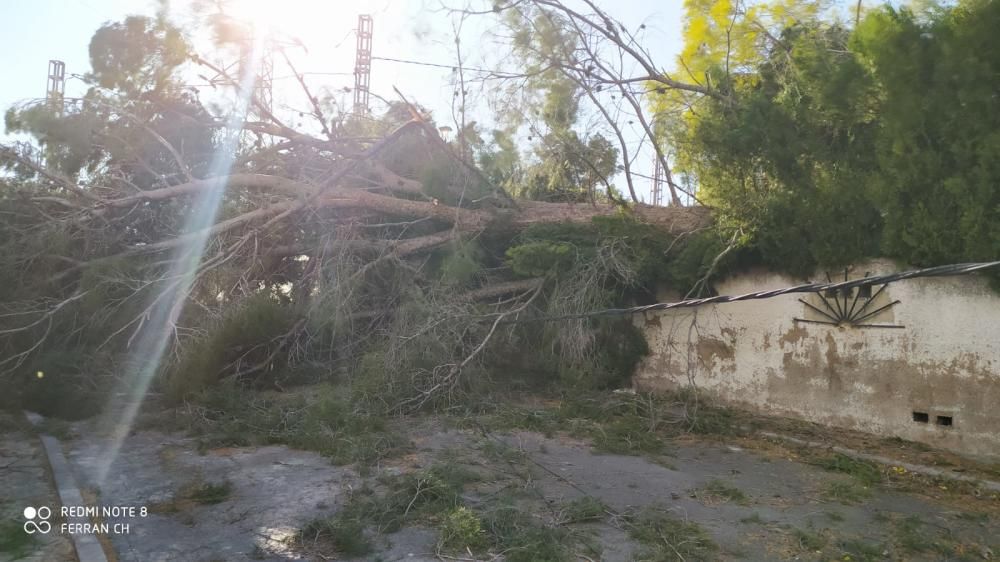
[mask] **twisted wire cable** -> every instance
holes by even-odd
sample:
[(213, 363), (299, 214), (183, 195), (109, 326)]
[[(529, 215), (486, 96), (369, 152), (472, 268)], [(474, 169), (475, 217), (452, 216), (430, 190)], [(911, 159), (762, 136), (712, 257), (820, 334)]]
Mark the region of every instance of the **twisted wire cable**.
[(865, 286), (880, 285), (913, 278), (953, 276), (969, 274), (1000, 265), (1000, 261), (992, 261), (944, 265), (895, 273), (862, 278), (848, 281), (821, 283), (807, 283), (779, 289), (755, 292), (732, 296), (724, 295), (665, 303), (661, 303), (625, 308), (613, 308), (581, 313), (546, 316), (513, 320), (513, 322), (552, 321), (611, 316), (620, 316), (653, 311), (695, 307), (711, 304), (766, 299), (786, 294), (805, 293), (816, 293), (829, 290), (842, 290)]

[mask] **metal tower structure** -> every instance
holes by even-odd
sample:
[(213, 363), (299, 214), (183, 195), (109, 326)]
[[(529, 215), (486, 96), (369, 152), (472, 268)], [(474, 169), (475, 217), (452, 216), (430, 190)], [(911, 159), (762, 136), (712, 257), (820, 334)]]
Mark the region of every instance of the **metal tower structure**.
[(659, 158), (654, 153), (654, 166), (652, 190), (652, 199), (651, 204), (655, 206), (662, 206), (663, 190), (664, 178), (663, 169)]
[(273, 114), (273, 93), (274, 61), (274, 40), (269, 38), (265, 44), (262, 53), (257, 74), (255, 78), (255, 93), (263, 109), (268, 113)]
[(48, 65), (48, 76), (46, 92), (46, 102), (60, 113), (63, 111), (63, 105), (65, 90), (65, 65), (63, 61), (57, 60), (49, 60)]
[(368, 113), (369, 105), (371, 58), (372, 35), (373, 21), (371, 15), (363, 14), (358, 16), (356, 52), (354, 98), (354, 113), (363, 114)]
[(251, 103), (247, 108), (247, 119), (261, 121), (266, 120), (265, 113), (273, 113), (273, 73), (274, 65), (273, 56), (275, 48), (273, 39), (268, 37), (262, 40), (259, 57), (255, 59), (253, 41), (248, 41), (242, 45), (239, 60), (237, 81), (241, 81), (248, 75), (254, 76), (250, 89), (254, 99), (260, 104)]

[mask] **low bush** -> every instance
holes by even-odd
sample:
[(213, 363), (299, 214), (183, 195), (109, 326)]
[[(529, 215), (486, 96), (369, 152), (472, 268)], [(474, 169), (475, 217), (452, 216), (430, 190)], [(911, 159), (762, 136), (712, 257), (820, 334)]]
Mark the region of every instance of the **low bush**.
[(291, 329), (295, 322), (295, 316), (290, 307), (268, 294), (260, 293), (232, 309), (215, 325), (209, 328), (207, 337), (188, 340), (182, 348), (180, 360), (168, 366), (166, 375), (165, 390), (167, 397), (175, 401), (191, 397), (223, 379), (248, 379), (251, 375), (258, 380), (265, 379), (264, 375), (283, 371), (287, 365), (287, 354), (282, 347), (286, 344), (283, 338)]

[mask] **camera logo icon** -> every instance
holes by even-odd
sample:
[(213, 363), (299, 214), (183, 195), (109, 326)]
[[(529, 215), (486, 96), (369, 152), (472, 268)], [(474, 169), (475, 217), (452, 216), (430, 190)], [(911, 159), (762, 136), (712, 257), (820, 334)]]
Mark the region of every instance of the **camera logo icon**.
[(48, 520), (52, 514), (50, 507), (42, 506), (37, 508), (29, 506), (24, 509), (23, 514), (26, 520), (23, 526), (24, 531), (28, 534), (34, 534), (36, 533), (45, 534), (51, 531), (52, 526)]

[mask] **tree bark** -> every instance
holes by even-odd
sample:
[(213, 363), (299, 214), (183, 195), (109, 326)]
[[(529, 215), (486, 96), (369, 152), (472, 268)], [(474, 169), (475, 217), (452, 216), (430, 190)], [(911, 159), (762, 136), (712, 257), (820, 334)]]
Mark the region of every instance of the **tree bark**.
[(530, 201), (518, 201), (521, 211), (512, 216), (512, 225), (522, 228), (535, 224), (550, 222), (562, 222), (583, 223), (591, 221), (594, 217), (607, 217), (624, 215), (631, 215), (639, 220), (655, 226), (668, 234), (674, 235), (704, 227), (711, 223), (711, 209), (703, 206), (680, 207), (676, 206), (663, 207), (640, 204), (629, 208), (624, 208), (609, 204), (599, 205)]

